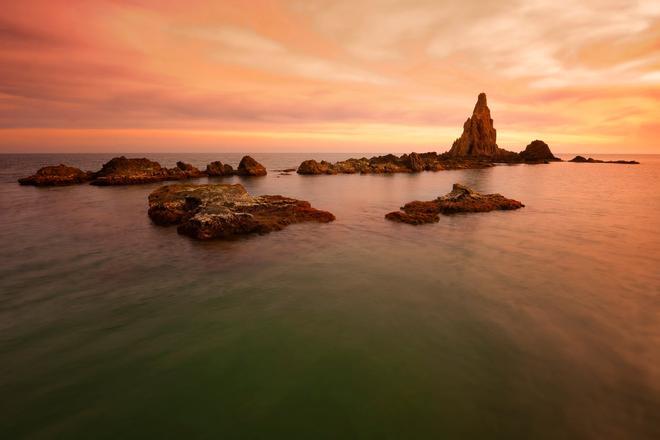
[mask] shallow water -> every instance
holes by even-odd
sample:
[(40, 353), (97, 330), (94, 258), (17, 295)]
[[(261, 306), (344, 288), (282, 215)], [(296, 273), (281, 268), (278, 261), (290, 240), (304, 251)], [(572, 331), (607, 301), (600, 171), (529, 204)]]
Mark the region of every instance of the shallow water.
[[(14, 182), (45, 164), (65, 163), (94, 170), (114, 155), (0, 155), (0, 430), (5, 438), (168, 438), (660, 438), (660, 156), (638, 156), (641, 166), (557, 163), (402, 175), (280, 176), (273, 169), (294, 167), (307, 158), (338, 160), (355, 154), (254, 154), (270, 171), (266, 178), (212, 180), (242, 183), (251, 194), (279, 194), (311, 201), (312, 206), (333, 212), (338, 220), (329, 224), (298, 224), (276, 233), (229, 241), (197, 242), (148, 221), (146, 195), (160, 184), (119, 187), (76, 186), (57, 188), (21, 187)], [(527, 207), (516, 211), (441, 217), (439, 223), (417, 227), (385, 221), (383, 215), (412, 200), (429, 200), (449, 191), (454, 181), (523, 201)], [(148, 154), (168, 167), (180, 159), (201, 167), (213, 159), (237, 165), (240, 154)]]

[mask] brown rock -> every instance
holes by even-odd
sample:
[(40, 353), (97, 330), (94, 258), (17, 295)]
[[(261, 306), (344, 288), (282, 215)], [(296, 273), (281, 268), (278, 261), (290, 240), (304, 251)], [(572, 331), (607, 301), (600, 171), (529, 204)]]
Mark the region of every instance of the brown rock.
[(197, 168), (190, 164), (185, 163), (180, 161), (176, 162), (176, 168), (169, 170), (171, 174), (177, 175), (181, 175), (181, 178), (197, 178), (201, 177), (206, 176), (206, 173), (201, 171)]
[(540, 140), (535, 140), (525, 147), (525, 150), (519, 153), (521, 158), (526, 162), (537, 162), (558, 161), (562, 160), (553, 155), (548, 145), (544, 142)]
[(639, 162), (634, 160), (626, 161), (628, 160), (619, 160), (609, 161), (599, 160), (591, 158), (586, 158), (579, 155), (568, 161), (570, 162), (579, 163), (600, 163), (623, 164), (639, 164)]
[(493, 157), (497, 155), (498, 151), (496, 140), (496, 131), (493, 125), (493, 120), (491, 117), (490, 110), (487, 105), (486, 93), (480, 93), (471, 118), (466, 119), (461, 137), (454, 142), (449, 152), (450, 156), (461, 157)]
[(244, 156), (240, 162), (237, 169), (236, 174), (243, 176), (263, 176), (267, 175), (267, 171), (265, 167), (249, 156)]
[(225, 164), (219, 161), (215, 161), (208, 164), (206, 168), (206, 172), (208, 176), (218, 177), (234, 175), (234, 171), (231, 165)]
[(216, 184), (199, 185), (189, 184), (175, 184), (158, 188), (149, 195), (149, 209), (148, 214), (154, 223), (162, 225), (178, 224), (178, 232), (198, 239), (228, 238), (239, 234), (256, 233), (265, 233), (282, 229), (290, 224), (309, 221), (328, 222), (335, 220), (334, 214), (312, 208), (310, 203), (277, 195), (250, 196), (241, 184)]
[(389, 220), (414, 224), (437, 222), (439, 218), (438, 213), (447, 215), (464, 212), (486, 212), (494, 210), (511, 210), (525, 207), (521, 202), (503, 197), (499, 194), (481, 194), (465, 186), (455, 183), (451, 192), (432, 201), (414, 201), (406, 204), (398, 211), (389, 213), (384, 217)]
[(84, 183), (92, 179), (93, 173), (80, 170), (80, 169), (62, 164), (55, 166), (48, 166), (40, 168), (34, 175), (19, 179), (18, 182), (22, 185), (47, 186), (60, 186)]
[(128, 158), (121, 156), (112, 159), (104, 165), (100, 171), (95, 174), (91, 184), (104, 186), (111, 185), (118, 185), (139, 184), (173, 180), (180, 180), (201, 177), (206, 174), (189, 164), (178, 162), (176, 168), (168, 169), (163, 167), (158, 163), (145, 158)]

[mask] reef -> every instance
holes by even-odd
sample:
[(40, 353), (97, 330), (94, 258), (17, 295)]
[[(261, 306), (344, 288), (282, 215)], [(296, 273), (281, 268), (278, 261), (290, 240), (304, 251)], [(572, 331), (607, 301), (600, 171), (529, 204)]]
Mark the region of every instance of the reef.
[(499, 194), (481, 194), (464, 185), (455, 183), (451, 192), (432, 201), (415, 201), (405, 204), (400, 210), (386, 214), (385, 218), (392, 221), (407, 223), (415, 225), (439, 221), (439, 214), (449, 215), (459, 213), (486, 212), (496, 210), (513, 210), (525, 207), (522, 203), (516, 200), (506, 198)]
[(497, 144), (497, 134), (490, 111), (485, 93), (480, 93), (471, 116), (464, 123), (462, 135), (453, 144), (450, 150), (444, 153), (431, 152), (419, 154), (415, 152), (398, 156), (391, 154), (369, 158), (353, 158), (333, 163), (325, 161), (304, 160), (297, 169), (298, 174), (309, 175), (332, 174), (356, 174), (412, 173), (424, 171), (436, 171), (460, 169), (486, 168), (498, 163), (516, 164), (523, 163), (547, 163), (551, 161), (562, 161), (554, 156), (545, 142), (536, 140), (529, 144), (524, 151), (518, 153), (499, 148)]
[(198, 178), (207, 176), (214, 177), (223, 177), (236, 175), (245, 176), (262, 176), (267, 174), (266, 168), (250, 156), (244, 156), (241, 161), (236, 171), (230, 165), (215, 161), (208, 164), (204, 172), (190, 164), (179, 161), (174, 168), (167, 168), (162, 166), (157, 162), (144, 158), (128, 158), (124, 156), (116, 157), (105, 163), (99, 171), (95, 172), (85, 171), (62, 164), (55, 166), (47, 166), (40, 169), (32, 176), (18, 179), (19, 183), (23, 185), (48, 186), (80, 184), (88, 182), (93, 185), (106, 186), (140, 184), (167, 181), (174, 181)]
[(149, 207), (148, 214), (152, 221), (159, 225), (178, 225), (178, 233), (202, 240), (230, 238), (237, 235), (256, 233), (261, 234), (279, 230), (291, 224), (303, 222), (330, 222), (336, 219), (332, 213), (312, 208), (309, 202), (276, 195), (251, 196), (241, 184), (173, 184), (158, 188), (149, 195)]
[(575, 163), (599, 163), (622, 164), (639, 164), (639, 162), (634, 160), (617, 160), (611, 161), (599, 160), (591, 158), (586, 158), (579, 155), (568, 161)]

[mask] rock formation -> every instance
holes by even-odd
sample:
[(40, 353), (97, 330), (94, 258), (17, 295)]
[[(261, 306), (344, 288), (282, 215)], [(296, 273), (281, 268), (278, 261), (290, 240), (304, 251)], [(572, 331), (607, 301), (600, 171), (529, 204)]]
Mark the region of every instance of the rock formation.
[(110, 185), (121, 185), (157, 182), (171, 180), (179, 180), (191, 178), (200, 177), (204, 175), (201, 171), (189, 164), (178, 162), (177, 167), (170, 169), (164, 168), (158, 163), (145, 158), (128, 158), (121, 156), (112, 159), (104, 165), (101, 170), (94, 174), (94, 178), (90, 184), (103, 186)]
[(579, 155), (568, 161), (570, 162), (579, 163), (600, 163), (623, 164), (639, 164), (639, 161), (629, 160), (631, 161), (621, 160), (609, 161), (599, 160), (591, 158), (586, 158)]
[(80, 170), (80, 169), (62, 164), (55, 166), (48, 166), (40, 168), (34, 175), (19, 179), (18, 182), (22, 185), (47, 186), (59, 186), (77, 184), (90, 181), (93, 177), (93, 173)]
[(277, 195), (250, 196), (241, 184), (208, 184), (204, 185), (186, 184), (174, 184), (158, 188), (149, 195), (149, 209), (148, 214), (154, 223), (161, 225), (178, 225), (178, 232), (201, 240), (231, 237), (235, 235), (251, 233), (266, 233), (282, 229), (290, 224), (309, 221), (328, 222), (335, 220), (334, 214), (312, 208), (309, 202), (298, 200)]
[(325, 161), (318, 162), (314, 160), (307, 160), (301, 163), (297, 171), (298, 174), (308, 175), (329, 174), (353, 174), (357, 173), (366, 174), (407, 173), (426, 171), (436, 171), (453, 169), (482, 168), (492, 166), (492, 162), (475, 159), (466, 160), (449, 156), (445, 153), (440, 155), (434, 152), (417, 154), (413, 152), (399, 157), (391, 154), (369, 158), (364, 158), (357, 159), (353, 158), (333, 163)]
[(242, 176), (263, 176), (267, 175), (266, 168), (250, 156), (244, 156), (240, 162), (237, 169), (236, 174)]
[(498, 147), (496, 141), (496, 132), (487, 103), (486, 93), (480, 93), (476, 104), (473, 111), (472, 117), (468, 118), (464, 124), (462, 136), (454, 142), (449, 152), (450, 155), (456, 157), (494, 157), (498, 155)]
[(206, 174), (211, 177), (217, 177), (230, 176), (234, 175), (234, 171), (232, 166), (227, 164), (223, 164), (223, 163), (219, 161), (215, 161), (208, 164), (206, 168)]
[(524, 151), (520, 152), (519, 154), (523, 161), (532, 163), (536, 162), (561, 161), (561, 160), (553, 155), (548, 145), (544, 142), (540, 140), (534, 140), (526, 147)]
[(499, 194), (481, 194), (461, 184), (455, 183), (451, 192), (432, 201), (414, 201), (406, 204), (398, 211), (389, 213), (384, 217), (389, 220), (413, 224), (420, 224), (440, 221), (438, 213), (447, 215), (464, 212), (485, 212), (495, 210), (512, 210), (524, 207), (522, 203), (512, 199), (508, 199)]

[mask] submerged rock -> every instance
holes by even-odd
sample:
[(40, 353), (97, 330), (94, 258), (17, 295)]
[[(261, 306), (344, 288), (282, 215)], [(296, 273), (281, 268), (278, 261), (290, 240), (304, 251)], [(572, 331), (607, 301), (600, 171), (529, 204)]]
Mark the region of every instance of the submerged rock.
[(634, 160), (627, 161), (625, 160), (619, 160), (609, 161), (599, 160), (591, 158), (586, 158), (579, 155), (568, 161), (570, 162), (579, 163), (600, 163), (623, 164), (639, 164), (639, 162)]
[(243, 176), (264, 176), (268, 174), (266, 168), (250, 156), (244, 156), (240, 162), (237, 169), (236, 174)]
[(312, 208), (309, 202), (276, 195), (250, 196), (241, 184), (174, 184), (158, 188), (149, 195), (149, 209), (148, 214), (154, 223), (161, 225), (178, 225), (178, 232), (198, 239), (228, 238), (236, 235), (252, 233), (266, 233), (282, 229), (290, 224), (309, 221), (328, 222), (335, 220), (334, 214)]
[(55, 166), (48, 166), (40, 168), (34, 175), (19, 179), (18, 182), (22, 185), (47, 186), (60, 186), (78, 184), (90, 181), (93, 176), (93, 172), (83, 171), (77, 168), (62, 164)]
[(208, 164), (206, 168), (206, 174), (211, 177), (217, 177), (230, 176), (234, 175), (234, 170), (232, 166), (227, 164), (223, 164), (223, 163), (219, 161), (215, 161)]
[(525, 149), (525, 150), (519, 153), (521, 158), (526, 162), (539, 162), (558, 161), (562, 160), (553, 155), (548, 145), (544, 142), (540, 140), (533, 140)]
[(398, 211), (389, 213), (384, 217), (389, 220), (413, 224), (420, 224), (440, 221), (438, 213), (447, 215), (464, 212), (486, 212), (494, 210), (512, 210), (524, 207), (521, 202), (506, 198), (499, 194), (481, 194), (463, 185), (455, 183), (451, 192), (432, 201), (414, 201), (406, 204)]
[(181, 162), (177, 162), (177, 167), (170, 169), (163, 167), (158, 163), (145, 158), (128, 158), (121, 156), (112, 159), (104, 165), (100, 171), (95, 174), (91, 184), (96, 185), (121, 185), (138, 184), (174, 180), (179, 180), (204, 176), (205, 174), (191, 165)]
[(468, 118), (464, 124), (462, 136), (454, 142), (449, 152), (450, 155), (456, 157), (494, 157), (498, 155), (498, 147), (496, 141), (496, 132), (487, 102), (487, 98), (485, 93), (480, 93), (476, 104), (474, 108), (472, 116)]

